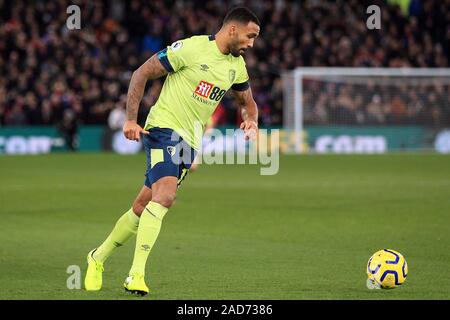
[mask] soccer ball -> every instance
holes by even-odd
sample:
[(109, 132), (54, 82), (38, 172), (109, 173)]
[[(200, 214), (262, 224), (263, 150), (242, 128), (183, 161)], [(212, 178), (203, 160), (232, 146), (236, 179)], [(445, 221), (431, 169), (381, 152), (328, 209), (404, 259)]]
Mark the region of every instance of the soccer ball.
[(402, 254), (394, 250), (388, 249), (383, 249), (373, 254), (370, 258), (367, 265), (367, 273), (368, 277), (367, 282), (367, 287), (370, 289), (392, 289), (401, 285), (405, 282), (408, 272), (408, 268), (407, 263)]

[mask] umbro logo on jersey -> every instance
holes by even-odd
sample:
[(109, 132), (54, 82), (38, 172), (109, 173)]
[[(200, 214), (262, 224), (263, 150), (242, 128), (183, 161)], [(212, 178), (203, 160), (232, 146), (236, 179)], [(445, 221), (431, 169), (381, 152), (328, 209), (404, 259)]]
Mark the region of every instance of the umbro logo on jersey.
[(200, 65), (200, 68), (201, 70), (206, 72), (207, 70), (208, 72), (209, 66), (205, 64), (201, 64), (203, 65)]

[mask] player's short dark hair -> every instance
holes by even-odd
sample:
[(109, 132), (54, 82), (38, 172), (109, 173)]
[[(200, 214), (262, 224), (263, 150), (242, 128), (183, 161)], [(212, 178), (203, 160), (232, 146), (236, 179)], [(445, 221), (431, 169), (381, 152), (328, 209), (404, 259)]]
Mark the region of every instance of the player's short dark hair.
[(248, 8), (244, 7), (235, 7), (230, 10), (225, 17), (223, 21), (223, 25), (231, 21), (234, 21), (239, 22), (244, 24), (248, 24), (249, 22), (253, 22), (259, 26), (260, 26), (260, 22), (256, 15), (250, 10)]

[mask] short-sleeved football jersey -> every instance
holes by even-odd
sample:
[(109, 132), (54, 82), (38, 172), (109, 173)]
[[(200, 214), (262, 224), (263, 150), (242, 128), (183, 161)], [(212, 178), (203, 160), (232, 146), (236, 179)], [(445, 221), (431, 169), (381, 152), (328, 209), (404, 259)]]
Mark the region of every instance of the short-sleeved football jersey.
[(156, 127), (173, 129), (189, 144), (195, 149), (199, 149), (201, 137), (194, 132), (196, 125), (201, 128), (201, 135), (208, 120), (226, 92), (230, 89), (241, 91), (248, 89), (248, 76), (243, 56), (235, 57), (231, 54), (225, 55), (219, 50), (214, 36), (196, 36), (175, 42), (157, 54), (160, 61), (169, 73), (166, 78), (158, 100), (151, 109), (146, 120), (145, 129)]

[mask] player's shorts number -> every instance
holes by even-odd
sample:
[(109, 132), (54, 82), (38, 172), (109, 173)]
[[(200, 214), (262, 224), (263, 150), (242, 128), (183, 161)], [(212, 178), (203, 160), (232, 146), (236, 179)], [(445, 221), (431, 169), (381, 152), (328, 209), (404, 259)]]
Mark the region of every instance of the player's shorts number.
[(213, 100), (218, 101), (222, 98), (226, 91), (227, 90), (222, 90), (218, 87), (214, 87), (211, 93), (209, 98)]

